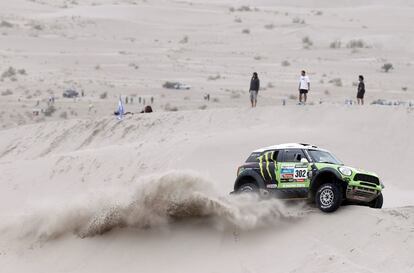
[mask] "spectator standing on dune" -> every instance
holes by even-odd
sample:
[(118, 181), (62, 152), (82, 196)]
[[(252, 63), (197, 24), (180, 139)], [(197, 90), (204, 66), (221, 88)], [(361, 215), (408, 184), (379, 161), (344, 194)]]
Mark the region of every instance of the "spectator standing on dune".
[(299, 79), (299, 104), (305, 104), (307, 100), (307, 95), (310, 90), (310, 80), (308, 76), (306, 75), (306, 71), (302, 70), (301, 73), (301, 75)]
[(256, 107), (257, 102), (257, 98), (260, 87), (260, 81), (256, 72), (254, 72), (250, 83), (250, 89), (249, 89), (251, 104), (252, 108), (255, 107)]
[(357, 93), (357, 100), (358, 104), (364, 105), (364, 100), (365, 88), (364, 79), (363, 75), (359, 75), (359, 81)]

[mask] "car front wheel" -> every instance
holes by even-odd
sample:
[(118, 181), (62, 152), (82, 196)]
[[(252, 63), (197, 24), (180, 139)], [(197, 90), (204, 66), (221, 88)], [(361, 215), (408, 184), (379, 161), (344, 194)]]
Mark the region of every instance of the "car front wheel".
[(333, 212), (337, 210), (341, 204), (342, 198), (342, 194), (340, 189), (337, 184), (331, 183), (327, 183), (322, 185), (321, 185), (316, 192), (315, 201), (316, 204), (319, 209), (324, 212)]

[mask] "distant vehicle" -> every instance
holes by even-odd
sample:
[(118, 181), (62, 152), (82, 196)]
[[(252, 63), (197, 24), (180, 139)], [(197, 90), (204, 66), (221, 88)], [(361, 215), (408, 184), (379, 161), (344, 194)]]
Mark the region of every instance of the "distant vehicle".
[(178, 82), (170, 82), (168, 81), (163, 84), (163, 86), (164, 88), (171, 89), (188, 90), (192, 88), (191, 87), (190, 85)]
[(67, 90), (63, 92), (63, 97), (68, 98), (74, 98), (79, 96), (79, 93), (77, 91), (70, 89)]
[(238, 193), (249, 192), (257, 192), (263, 195), (273, 195), (279, 198), (300, 198), (312, 200), (321, 211), (332, 212), (338, 209), (342, 203), (365, 205), (374, 208), (382, 208), (383, 202), (382, 190), (384, 186), (376, 174), (346, 166), (328, 151), (308, 144), (291, 143), (293, 144), (284, 144), (263, 148), (253, 151), (244, 164), (238, 168), (236, 180), (234, 186), (234, 192)]
[(191, 89), (191, 85), (180, 83), (176, 83), (174, 87), (176, 89), (187, 90)]

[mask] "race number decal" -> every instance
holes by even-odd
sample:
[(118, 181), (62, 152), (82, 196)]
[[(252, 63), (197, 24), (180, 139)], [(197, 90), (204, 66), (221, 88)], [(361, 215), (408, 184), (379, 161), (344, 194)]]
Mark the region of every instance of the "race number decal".
[(295, 168), (294, 175), (294, 180), (301, 182), (303, 182), (307, 177), (307, 168)]

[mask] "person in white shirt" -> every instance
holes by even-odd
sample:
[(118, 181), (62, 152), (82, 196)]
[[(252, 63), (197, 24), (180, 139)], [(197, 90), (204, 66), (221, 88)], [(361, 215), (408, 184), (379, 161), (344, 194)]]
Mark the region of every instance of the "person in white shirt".
[(299, 93), (299, 103), (306, 103), (307, 99), (307, 94), (310, 90), (310, 80), (305, 71), (303, 70), (302, 69), (301, 74), (299, 81), (299, 89), (298, 87)]

